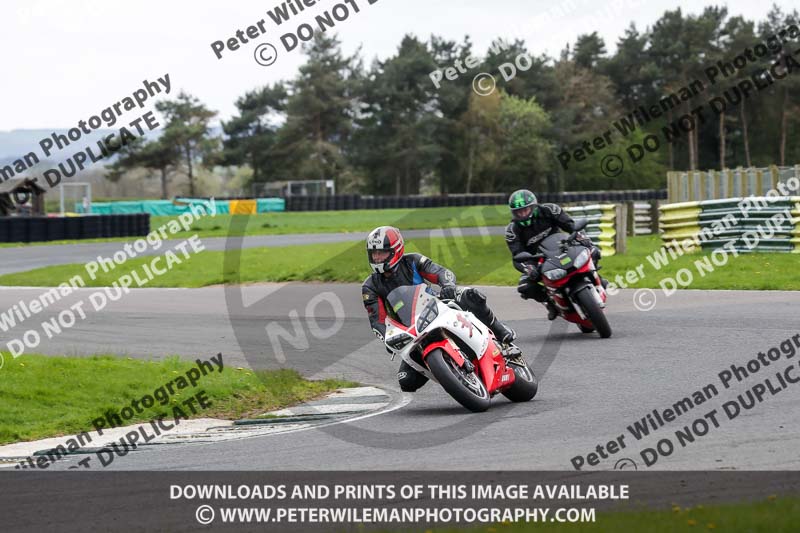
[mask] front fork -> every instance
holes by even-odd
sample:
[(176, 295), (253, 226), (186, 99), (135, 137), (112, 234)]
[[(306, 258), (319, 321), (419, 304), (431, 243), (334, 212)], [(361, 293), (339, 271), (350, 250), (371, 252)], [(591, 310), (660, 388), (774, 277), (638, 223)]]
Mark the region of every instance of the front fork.
[(590, 291), (598, 305), (602, 309), (606, 308), (607, 292), (603, 287), (600, 279), (596, 271), (591, 272), (592, 280), (584, 278), (587, 284), (579, 285), (574, 291), (569, 287), (565, 288), (565, 291), (568, 291), (568, 297), (577, 314), (584, 320), (588, 320), (588, 318), (583, 310), (572, 296), (582, 291)]
[(599, 306), (604, 309), (606, 305), (607, 295), (607, 290), (603, 287), (602, 282), (596, 270), (592, 271), (594, 282), (594, 294)]

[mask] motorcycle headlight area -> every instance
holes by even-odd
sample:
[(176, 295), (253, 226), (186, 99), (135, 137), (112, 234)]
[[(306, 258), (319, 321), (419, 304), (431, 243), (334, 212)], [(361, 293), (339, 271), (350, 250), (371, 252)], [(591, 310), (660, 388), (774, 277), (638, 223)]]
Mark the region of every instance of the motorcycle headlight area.
[(400, 350), (413, 340), (412, 336), (404, 332), (398, 334), (386, 339), (386, 345), (393, 350), (397, 351)]
[(586, 250), (581, 251), (575, 259), (573, 263), (574, 267), (578, 269), (583, 267), (590, 259), (590, 253), (588, 249), (584, 249)]
[(565, 269), (557, 268), (550, 270), (546, 271), (542, 274), (550, 281), (555, 281), (561, 279), (568, 274)]
[(430, 325), (430, 323), (438, 317), (438, 307), (435, 301), (431, 300), (426, 306), (423, 310), (419, 317), (417, 321), (416, 326), (417, 331), (421, 333), (422, 331)]

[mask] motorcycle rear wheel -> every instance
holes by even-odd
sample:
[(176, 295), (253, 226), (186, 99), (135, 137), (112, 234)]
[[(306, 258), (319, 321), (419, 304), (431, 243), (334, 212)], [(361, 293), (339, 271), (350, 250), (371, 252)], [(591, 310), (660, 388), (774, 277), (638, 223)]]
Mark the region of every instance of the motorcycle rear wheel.
[(426, 358), (427, 365), (443, 389), (463, 406), (473, 412), (484, 412), (490, 407), (491, 398), (484, 384), (474, 372), (468, 373), (458, 366), (452, 358), (441, 349), (435, 349)]
[(538, 380), (530, 365), (523, 359), (519, 360), (525, 365), (523, 366), (511, 361), (508, 362), (509, 367), (513, 369), (515, 374), (515, 380), (511, 387), (501, 393), (512, 402), (526, 402), (532, 400), (538, 392)]

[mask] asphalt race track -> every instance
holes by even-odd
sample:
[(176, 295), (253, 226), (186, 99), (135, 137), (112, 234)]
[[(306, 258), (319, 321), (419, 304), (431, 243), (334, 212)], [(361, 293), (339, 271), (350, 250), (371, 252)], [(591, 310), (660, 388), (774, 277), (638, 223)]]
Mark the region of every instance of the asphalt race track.
[[(84, 263), (96, 260), (98, 256), (110, 257), (124, 246), (124, 242), (132, 242), (135, 238), (125, 241), (99, 242), (93, 243), (78, 243), (66, 245), (38, 245), (3, 248), (2, 253), (3, 260), (0, 264), (0, 275), (30, 270), (43, 267), (63, 264)], [(304, 244), (319, 244), (340, 242), (359, 241), (367, 237), (365, 233), (333, 233), (274, 235), (261, 235), (247, 236), (237, 240), (237, 248), (276, 247)], [(491, 226), (493, 227), (458, 228), (459, 234), (465, 236), (490, 235), (504, 235), (505, 226)], [(228, 237), (202, 237), (201, 241), (207, 251), (225, 251)], [(164, 244), (157, 252), (149, 248), (142, 255), (157, 255), (181, 242), (181, 239), (164, 240)], [(433, 230), (404, 230), (404, 234), (407, 239), (431, 237)], [(443, 230), (435, 230), (441, 236)]]
[[(595, 469), (612, 469), (619, 459), (629, 459), (645, 470), (640, 451), (669, 436), (676, 447), (671, 456), (661, 458), (650, 469), (797, 469), (800, 433), (795, 412), (800, 386), (762, 395), (763, 401), (729, 421), (721, 405), (768, 378), (777, 389), (775, 374), (800, 358), (781, 358), (726, 391), (717, 375), (734, 364), (741, 365), (798, 333), (797, 311), (800, 295), (795, 292), (722, 291), (680, 291), (668, 298), (658, 290), (656, 307), (647, 313), (633, 306), (633, 291), (623, 291), (611, 299), (607, 312), (614, 334), (609, 340), (581, 333), (561, 320), (549, 323), (541, 306), (518, 299), (513, 288), (486, 287), (490, 304), (519, 334), (519, 343), (541, 378), (539, 394), (533, 402), (514, 405), (498, 396), (487, 414), (469, 414), (433, 383), (412, 396), (399, 393), (394, 376), (397, 367), (370, 332), (361, 303), (358, 284), (266, 284), (238, 288), (245, 307), (228, 306), (224, 288), (184, 289), (138, 289), (36, 349), (49, 354), (113, 353), (135, 357), (161, 357), (176, 353), (195, 358), (223, 352), (227, 366), (292, 367), (311, 377), (343, 377), (390, 390), (393, 402), (387, 412), (356, 421), (303, 432), (208, 444), (156, 446), (120, 458), (107, 468), (137, 470), (314, 470), (486, 469), (571, 470), (571, 458), (589, 453), (624, 434), (625, 448), (600, 460)], [(638, 442), (626, 428), (656, 408), (661, 412), (709, 384), (715, 384), (719, 394), (677, 417), (674, 421)], [(270, 324), (312, 331), (307, 346), (288, 347), (283, 363), (276, 356), (265, 331)], [(679, 445), (674, 433), (715, 409), (718, 426), (698, 424), (695, 441)], [(4, 308), (19, 300), (33, 298), (41, 289), (1, 288), (0, 295)], [(35, 319), (40, 322), (97, 289), (85, 289), (62, 300)], [(321, 294), (342, 306), (308, 304)], [(69, 459), (50, 468), (68, 468)], [(498, 462), (487, 465), (487, 457), (496, 457)]]

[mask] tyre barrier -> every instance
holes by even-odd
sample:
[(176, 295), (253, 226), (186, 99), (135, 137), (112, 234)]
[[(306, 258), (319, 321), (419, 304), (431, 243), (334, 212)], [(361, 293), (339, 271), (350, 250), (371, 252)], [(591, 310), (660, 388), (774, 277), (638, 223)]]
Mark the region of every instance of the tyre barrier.
[(600, 249), (603, 256), (612, 256), (617, 252), (616, 247), (616, 238), (617, 234), (616, 219), (616, 206), (612, 204), (605, 205), (594, 205), (575, 207), (565, 207), (564, 209), (572, 218), (583, 218), (589, 221), (584, 231)]
[[(286, 198), (285, 211), (327, 211), (373, 209), (444, 207), (500, 205), (507, 205), (509, 195), (504, 194), (457, 194), (445, 196), (371, 196), (349, 195), (311, 196), (291, 196)], [(667, 198), (667, 190), (596, 191), (576, 192), (544, 193), (537, 195), (539, 202), (546, 203), (613, 202), (661, 200)]]
[(75, 217), (0, 217), (0, 242), (17, 242), (21, 243), (66, 240), (78, 240), (111, 237), (121, 237), (146, 236), (150, 231), (150, 214), (131, 214), (129, 215), (91, 215)]
[(750, 197), (667, 204), (660, 206), (661, 216), (662, 239), (666, 248), (691, 248), (689, 241), (698, 242), (702, 249), (732, 248), (738, 252), (771, 252), (800, 253), (800, 197)]

